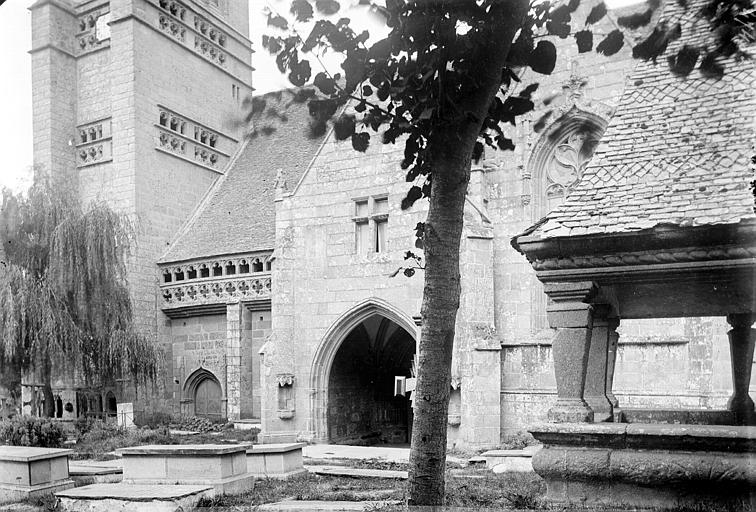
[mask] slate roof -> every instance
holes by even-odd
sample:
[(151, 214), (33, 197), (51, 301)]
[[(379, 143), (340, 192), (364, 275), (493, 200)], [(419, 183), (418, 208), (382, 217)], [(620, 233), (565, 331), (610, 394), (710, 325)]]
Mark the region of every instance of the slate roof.
[[(163, 263), (273, 249), (275, 244), (275, 186), (278, 170), (290, 191), (296, 185), (321, 146), (324, 136), (313, 138), (309, 135), (310, 118), (306, 103), (293, 102), (294, 91), (285, 90), (260, 96), (266, 102), (267, 108), (251, 120), (258, 135), (244, 139), (225, 172), (212, 187), (193, 215), (181, 230), (158, 263)], [(280, 115), (271, 114), (272, 109)], [(271, 133), (266, 129), (275, 128)]]
[[(748, 184), (754, 177), (749, 165), (756, 138), (756, 74), (753, 62), (726, 62), (725, 77), (719, 81), (703, 78), (697, 68), (686, 78), (676, 77), (669, 71), (665, 55), (658, 63), (640, 62), (628, 82), (617, 109), (581, 181), (563, 203), (525, 233), (541, 239), (595, 234), (629, 232), (653, 227), (661, 223), (682, 226), (728, 224), (754, 218), (754, 199)], [(683, 43), (699, 43), (707, 37), (708, 28), (701, 22), (694, 24), (694, 4), (684, 13), (675, 2), (667, 0), (663, 18), (674, 20), (682, 16), (683, 39), (670, 47), (666, 55), (670, 55)]]

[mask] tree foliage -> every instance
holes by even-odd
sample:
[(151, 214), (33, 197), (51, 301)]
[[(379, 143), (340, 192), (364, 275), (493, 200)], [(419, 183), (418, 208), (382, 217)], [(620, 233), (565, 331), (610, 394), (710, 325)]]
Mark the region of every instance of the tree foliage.
[(103, 203), (93, 203), (85, 210), (81, 207), (75, 190), (64, 180), (40, 176), (26, 195), (14, 195), (5, 190), (0, 214), (0, 229), (4, 259), (0, 272), (0, 362), (6, 370), (17, 372), (31, 371), (43, 376), (47, 385), (52, 371), (63, 363), (63, 368), (81, 375), (91, 384), (109, 383), (124, 374), (142, 382), (156, 377), (160, 362), (160, 354), (153, 340), (139, 332), (134, 323), (133, 312), (126, 281), (128, 250), (134, 234), (134, 227), (128, 218), (116, 213)]

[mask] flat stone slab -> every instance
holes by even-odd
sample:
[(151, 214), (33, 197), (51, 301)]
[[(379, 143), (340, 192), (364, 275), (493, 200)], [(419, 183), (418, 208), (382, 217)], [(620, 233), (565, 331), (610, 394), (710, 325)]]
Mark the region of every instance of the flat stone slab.
[(74, 452), (72, 449), (65, 449), (41, 448), (33, 447), (8, 446), (0, 446), (0, 461), (21, 462), (29, 462), (67, 456)]
[(268, 453), (283, 453), (300, 450), (307, 444), (305, 443), (272, 443), (270, 444), (256, 444), (247, 448), (247, 454)]
[(128, 484), (94, 484), (86, 486), (57, 492), (56, 496), (60, 498), (93, 499), (114, 499), (132, 501), (170, 500), (202, 493), (206, 491), (212, 490), (212, 486), (192, 485), (150, 485)]
[(103, 475), (122, 474), (123, 472), (122, 468), (116, 467), (102, 467), (83, 465), (69, 464), (69, 476), (96, 476)]
[(209, 497), (213, 495), (213, 490), (212, 486), (176, 485), (140, 485), (118, 484), (95, 484), (56, 493), (59, 500), (59, 509), (64, 512), (137, 512), (148, 510), (152, 512), (183, 512), (187, 510), (192, 510), (200, 499), (205, 496)]
[(322, 475), (355, 478), (374, 478), (391, 479), (406, 480), (408, 477), (408, 471), (390, 470), (384, 470), (361, 468), (354, 468), (335, 466), (307, 466), (306, 469), (311, 473)]
[(255, 509), (260, 511), (279, 512), (309, 511), (316, 512), (345, 512), (369, 510), (376, 510), (388, 505), (398, 505), (400, 501), (363, 501), (359, 502), (349, 501), (302, 501), (288, 500), (279, 502), (261, 505)]
[(196, 456), (213, 456), (246, 452), (250, 445), (238, 444), (234, 445), (218, 444), (209, 444), (199, 445), (148, 445), (135, 447), (123, 448), (118, 450), (123, 456), (138, 455), (153, 455), (176, 456), (183, 456), (187, 455)]

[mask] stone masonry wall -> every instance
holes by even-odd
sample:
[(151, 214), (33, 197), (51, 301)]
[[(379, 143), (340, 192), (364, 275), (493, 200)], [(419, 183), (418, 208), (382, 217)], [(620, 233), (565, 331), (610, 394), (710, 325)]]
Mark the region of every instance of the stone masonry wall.
[(241, 379), (241, 418), (260, 418), (261, 410), (260, 365), (259, 351), (272, 333), (271, 311), (249, 311), (245, 309), (243, 313)]

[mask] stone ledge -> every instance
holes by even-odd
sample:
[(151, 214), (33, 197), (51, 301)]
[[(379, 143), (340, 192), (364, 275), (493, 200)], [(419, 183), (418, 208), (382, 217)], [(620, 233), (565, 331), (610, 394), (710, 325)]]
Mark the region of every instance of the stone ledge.
[(7, 484), (0, 484), (0, 504), (12, 503), (34, 498), (55, 493), (67, 489), (73, 488), (75, 484), (72, 479), (67, 479), (31, 486), (19, 486)]
[(29, 462), (67, 456), (73, 453), (73, 450), (69, 449), (40, 448), (32, 447), (10, 446), (2, 446), (0, 449), (0, 461), (21, 462)]
[(247, 448), (246, 453), (250, 454), (285, 453), (302, 449), (307, 443), (272, 443), (270, 444), (257, 444)]
[(129, 456), (134, 455), (153, 455), (176, 456), (213, 456), (245, 452), (250, 446), (242, 444), (237, 445), (150, 445), (118, 449), (118, 453)]
[(532, 426), (529, 430), (534, 437), (546, 445), (575, 446), (586, 447), (664, 449), (683, 449), (697, 451), (719, 451), (756, 453), (756, 427), (715, 425), (664, 424), (586, 423), (545, 423)]

